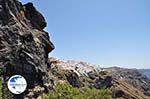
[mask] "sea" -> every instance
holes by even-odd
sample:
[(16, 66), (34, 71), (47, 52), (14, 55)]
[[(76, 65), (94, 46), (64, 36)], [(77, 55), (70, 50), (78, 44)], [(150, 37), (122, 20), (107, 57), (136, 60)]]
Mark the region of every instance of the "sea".
[(143, 72), (145, 76), (146, 75), (149, 79), (150, 77), (150, 70)]

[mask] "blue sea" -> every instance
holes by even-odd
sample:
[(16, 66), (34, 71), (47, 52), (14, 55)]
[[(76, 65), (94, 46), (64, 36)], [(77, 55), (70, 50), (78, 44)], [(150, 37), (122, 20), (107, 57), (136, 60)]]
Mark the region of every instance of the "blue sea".
[(149, 79), (150, 77), (150, 71), (146, 71), (145, 73), (144, 71), (144, 75), (146, 75)]

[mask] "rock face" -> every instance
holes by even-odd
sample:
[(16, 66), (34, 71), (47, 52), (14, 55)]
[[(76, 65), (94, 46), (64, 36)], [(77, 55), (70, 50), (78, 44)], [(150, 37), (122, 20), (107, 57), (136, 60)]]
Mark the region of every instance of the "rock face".
[(49, 39), (48, 33), (43, 30), (46, 26), (47, 25), (45, 20), (43, 16), (36, 9), (33, 5), (34, 4), (30, 3), (23, 5), (18, 1), (16, 0), (0, 0), (0, 67), (4, 69), (2, 74), (5, 80), (7, 80), (10, 76), (15, 74), (19, 74), (23, 76), (27, 79), (28, 86), (29, 88), (35, 85), (36, 84), (42, 84), (46, 79), (48, 64), (47, 61), (48, 57), (48, 53), (52, 51), (54, 49), (54, 45), (52, 43)]
[(100, 77), (96, 78), (94, 83), (94, 87), (98, 89), (99, 89), (104, 87), (109, 88), (112, 86), (112, 77), (110, 76), (108, 76), (104, 79), (103, 79)]

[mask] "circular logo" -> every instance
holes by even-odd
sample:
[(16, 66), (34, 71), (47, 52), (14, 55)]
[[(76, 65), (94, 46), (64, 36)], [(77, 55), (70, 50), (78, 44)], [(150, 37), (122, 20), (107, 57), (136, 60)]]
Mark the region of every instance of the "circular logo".
[(8, 87), (9, 90), (14, 94), (19, 94), (23, 93), (26, 89), (27, 85), (27, 83), (24, 77), (20, 75), (15, 75), (13, 76), (9, 79), (7, 83)]

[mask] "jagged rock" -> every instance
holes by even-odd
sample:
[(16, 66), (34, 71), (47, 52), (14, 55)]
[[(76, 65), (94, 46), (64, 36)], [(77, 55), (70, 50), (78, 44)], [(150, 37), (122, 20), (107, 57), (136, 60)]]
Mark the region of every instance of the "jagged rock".
[(79, 77), (75, 72), (71, 71), (70, 71), (65, 75), (67, 79), (67, 80), (70, 84), (71, 85), (75, 87), (78, 87), (78, 89), (81, 85), (79, 78)]
[(46, 26), (46, 22), (44, 18), (35, 8), (32, 3), (30, 3), (23, 5), (18, 1), (16, 0), (0, 0), (0, 67), (3, 67), (5, 71), (3, 72), (3, 76), (6, 81), (10, 76), (15, 74), (19, 74), (23, 76), (27, 79), (28, 86), (29, 88), (35, 85), (36, 84), (41, 84), (46, 80), (47, 66), (48, 53), (52, 51), (54, 49), (54, 45), (52, 43), (49, 39), (48, 33), (43, 30)]
[(110, 88), (112, 85), (112, 77), (110, 76), (106, 76), (105, 78), (101, 78), (100, 75), (98, 78), (97, 76), (94, 83), (94, 87), (98, 89), (103, 88)]
[(46, 26), (47, 24), (44, 18), (35, 8), (32, 3), (27, 3), (29, 4), (25, 4), (24, 6), (26, 10), (25, 11), (25, 15), (28, 20), (30, 20), (33, 27), (38, 29), (43, 30)]

